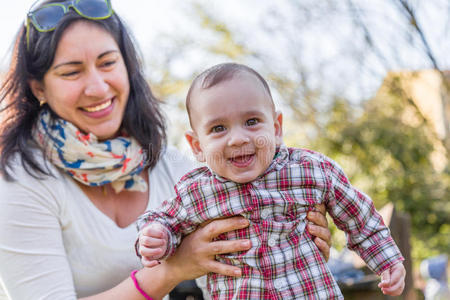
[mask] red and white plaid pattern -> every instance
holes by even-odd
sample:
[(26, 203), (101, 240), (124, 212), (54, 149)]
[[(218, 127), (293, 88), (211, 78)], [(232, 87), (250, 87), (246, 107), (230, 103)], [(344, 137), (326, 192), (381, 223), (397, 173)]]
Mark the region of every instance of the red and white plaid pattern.
[(250, 227), (220, 235), (217, 240), (251, 239), (252, 248), (248, 251), (216, 256), (219, 261), (240, 267), (244, 273), (240, 279), (216, 274), (208, 274), (208, 288), (213, 299), (344, 299), (321, 253), (306, 230), (306, 213), (314, 208), (315, 204), (324, 203), (337, 226), (348, 234), (348, 247), (357, 252), (372, 270), (378, 274), (403, 259), (380, 215), (376, 211), (370, 198), (354, 188), (349, 182), (342, 170), (334, 161), (319, 153), (303, 149), (288, 148), (281, 146), (273, 162), (266, 172), (255, 181), (244, 184), (235, 183), (212, 173), (207, 167), (199, 168), (185, 175), (175, 187), (177, 198), (165, 201), (160, 211), (150, 211), (139, 218), (138, 225), (139, 230), (149, 222), (157, 221), (167, 226), (172, 235), (166, 256), (171, 255), (183, 237), (208, 220), (239, 215), (245, 216), (250, 222)]

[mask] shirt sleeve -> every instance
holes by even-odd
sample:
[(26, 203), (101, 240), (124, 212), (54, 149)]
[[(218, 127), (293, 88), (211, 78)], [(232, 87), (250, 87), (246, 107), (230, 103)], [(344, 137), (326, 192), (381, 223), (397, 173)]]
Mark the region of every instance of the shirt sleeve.
[(8, 182), (0, 177), (0, 279), (5, 294), (11, 299), (76, 299), (76, 295), (69, 264), (65, 254), (58, 215), (61, 208), (57, 203), (50, 184), (46, 184), (29, 176), (23, 176), (14, 182)]
[(325, 160), (324, 164), (324, 168), (328, 176), (328, 191), (325, 202), (327, 209), (334, 221), (337, 227), (345, 232), (347, 236), (347, 240), (349, 249), (356, 251), (372, 271), (379, 275), (385, 270), (404, 259), (390, 234), (390, 230), (384, 223), (382, 218), (376, 210), (371, 199), (366, 195), (352, 186), (340, 166), (332, 160)]
[[(137, 225), (139, 233), (144, 227), (153, 222), (157, 222), (161, 224), (165, 227), (168, 234), (168, 247), (165, 253), (161, 259), (165, 259), (173, 254), (178, 246), (180, 245), (182, 238), (195, 230), (197, 226), (189, 220), (189, 217), (181, 198), (177, 192), (177, 196), (171, 199), (164, 201), (161, 207), (156, 210), (150, 210), (138, 218)], [(135, 251), (138, 253), (138, 243)]]

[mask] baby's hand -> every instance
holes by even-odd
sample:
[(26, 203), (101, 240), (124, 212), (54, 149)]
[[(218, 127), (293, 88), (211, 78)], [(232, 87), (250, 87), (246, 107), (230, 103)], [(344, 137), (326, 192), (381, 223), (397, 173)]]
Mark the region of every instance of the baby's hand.
[(401, 295), (405, 286), (405, 279), (406, 271), (402, 263), (397, 263), (389, 269), (385, 270), (381, 275), (381, 281), (377, 286), (382, 289), (383, 294), (392, 296), (396, 296)]
[(142, 229), (139, 238), (139, 252), (142, 257), (141, 259), (142, 263), (146, 267), (152, 267), (159, 264), (158, 259), (162, 257), (165, 253), (167, 249), (168, 241), (168, 235), (163, 225), (159, 223), (155, 222), (149, 224)]

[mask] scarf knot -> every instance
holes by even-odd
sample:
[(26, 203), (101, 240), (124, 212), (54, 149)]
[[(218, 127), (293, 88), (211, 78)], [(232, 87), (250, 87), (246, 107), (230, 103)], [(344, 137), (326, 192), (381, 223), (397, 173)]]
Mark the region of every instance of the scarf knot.
[(37, 123), (33, 132), (33, 137), (50, 161), (59, 168), (64, 170), (77, 181), (90, 186), (101, 186), (110, 183), (117, 194), (124, 189), (143, 192), (147, 190), (147, 183), (139, 175), (145, 166), (146, 156), (140, 144), (133, 137), (121, 136), (109, 140), (99, 141), (95, 135), (91, 133), (85, 134), (71, 123), (59, 118), (53, 118), (48, 110), (44, 109), (40, 112)]

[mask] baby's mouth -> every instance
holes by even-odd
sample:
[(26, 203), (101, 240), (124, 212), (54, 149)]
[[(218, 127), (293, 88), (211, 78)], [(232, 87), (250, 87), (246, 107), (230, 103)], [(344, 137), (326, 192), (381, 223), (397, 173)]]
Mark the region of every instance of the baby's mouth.
[(245, 155), (242, 155), (233, 157), (228, 160), (234, 165), (240, 167), (244, 167), (249, 165), (253, 160), (255, 156), (255, 154), (249, 154)]

